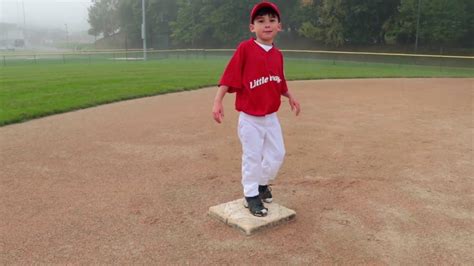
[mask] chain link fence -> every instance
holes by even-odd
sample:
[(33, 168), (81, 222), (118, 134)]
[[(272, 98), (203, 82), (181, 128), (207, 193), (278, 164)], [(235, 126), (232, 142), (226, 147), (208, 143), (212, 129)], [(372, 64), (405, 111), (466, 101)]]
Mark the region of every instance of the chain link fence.
[[(453, 56), (409, 54), (383, 53), (359, 52), (323, 51), (303, 50), (282, 50), (286, 59), (315, 60), (335, 65), (347, 63), (374, 64), (409, 65), (437, 66), (441, 69), (447, 67), (474, 68), (474, 56)], [(33, 65), (84, 63), (91, 64), (99, 62), (120, 62), (143, 61), (143, 49), (137, 49), (135, 50), (103, 50), (55, 53), (14, 53), (0, 54), (1, 66), (5, 67), (23, 65)], [(147, 50), (147, 60), (177, 59), (181, 60), (192, 59), (217, 59), (228, 60), (231, 56), (234, 50), (230, 49), (179, 49), (175, 50)]]

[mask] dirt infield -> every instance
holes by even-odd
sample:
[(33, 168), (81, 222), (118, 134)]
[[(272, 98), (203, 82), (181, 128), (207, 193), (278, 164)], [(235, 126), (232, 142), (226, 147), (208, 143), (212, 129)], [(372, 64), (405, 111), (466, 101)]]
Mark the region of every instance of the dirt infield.
[(290, 87), (303, 105), (302, 115), (296, 118), (290, 113), (288, 103), (284, 102), (279, 114), (287, 147), (286, 161), (273, 188), (275, 201), (298, 212), (295, 221), (248, 237), (208, 217), (207, 210), (211, 206), (241, 197), (240, 174), (240, 146), (236, 134), (237, 113), (233, 109), (233, 95), (225, 97), (226, 118), (221, 126), (212, 121), (211, 109), (215, 88), (159, 96), (122, 102), (45, 118), (0, 128), (0, 264), (41, 263), (61, 263), (260, 264), (306, 264), (319, 263), (342, 264), (366, 263), (373, 264), (470, 264), (474, 259), (472, 251), (474, 244), (473, 79), (380, 79), (376, 80), (332, 80), (291, 82)]

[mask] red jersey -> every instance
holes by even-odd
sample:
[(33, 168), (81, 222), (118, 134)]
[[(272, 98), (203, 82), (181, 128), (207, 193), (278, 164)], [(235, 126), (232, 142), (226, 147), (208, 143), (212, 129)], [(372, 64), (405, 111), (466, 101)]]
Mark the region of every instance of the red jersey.
[(236, 99), (235, 104), (236, 110), (244, 112), (250, 115), (259, 116), (263, 116), (278, 111), (281, 101), (281, 95), (288, 91), (283, 69), (283, 56), (280, 50), (274, 47), (267, 52), (252, 39), (241, 43), (228, 64), (219, 82), (219, 86), (224, 85), (229, 87), (228, 93), (236, 92)]

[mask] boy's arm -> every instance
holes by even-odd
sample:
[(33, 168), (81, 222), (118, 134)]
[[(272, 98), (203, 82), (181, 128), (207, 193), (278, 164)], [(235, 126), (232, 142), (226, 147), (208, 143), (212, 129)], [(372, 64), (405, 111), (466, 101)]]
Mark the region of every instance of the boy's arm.
[(218, 89), (215, 97), (213, 107), (213, 111), (212, 109), (214, 120), (218, 123), (222, 123), (224, 116), (223, 99), (225, 95), (228, 91), (229, 87), (224, 85), (220, 85)]
[(289, 91), (287, 91), (281, 95), (285, 96), (289, 99), (289, 103), (292, 111), (295, 111), (295, 115), (298, 116), (301, 110), (300, 104), (299, 103), (293, 96)]

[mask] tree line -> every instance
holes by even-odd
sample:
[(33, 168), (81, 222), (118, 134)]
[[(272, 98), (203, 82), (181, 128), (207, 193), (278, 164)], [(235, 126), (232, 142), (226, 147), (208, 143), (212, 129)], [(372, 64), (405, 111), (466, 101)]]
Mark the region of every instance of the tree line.
[[(283, 40), (297, 40), (316, 45), (337, 48), (355, 45), (412, 45), (416, 42), (423, 46), (436, 47), (457, 47), (472, 48), (474, 32), (474, 1), (470, 0), (273, 0), (282, 10), (283, 31), (279, 37)], [(148, 46), (156, 48), (181, 47), (201, 48), (206, 47), (233, 47), (242, 40), (250, 36), (248, 28), (250, 10), (258, 0), (146, 0), (146, 29), (148, 38)], [(89, 11), (90, 35), (108, 37), (119, 34), (124, 35), (130, 46), (140, 47), (141, 42), (142, 4), (141, 0), (95, 0)]]

